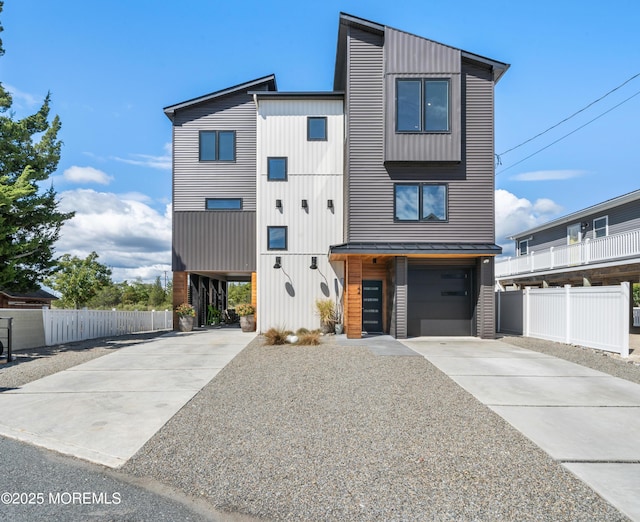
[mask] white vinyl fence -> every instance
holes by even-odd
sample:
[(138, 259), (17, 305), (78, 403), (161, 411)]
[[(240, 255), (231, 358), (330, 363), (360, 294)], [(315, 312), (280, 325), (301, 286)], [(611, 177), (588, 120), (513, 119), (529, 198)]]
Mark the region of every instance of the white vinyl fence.
[(96, 310), (53, 310), (45, 308), (42, 311), (43, 317), (45, 342), (47, 346), (103, 337), (124, 335), (134, 333), (163, 330), (171, 330), (173, 326), (173, 311), (118, 311)]
[[(518, 294), (522, 295), (523, 302), (522, 317), (522, 335), (565, 343), (590, 347), (618, 353), (625, 358), (629, 355), (630, 306), (630, 283), (623, 283), (618, 286), (584, 287), (573, 287), (526, 289)], [(498, 330), (508, 333), (505, 329), (500, 329), (500, 320)], [(501, 295), (497, 295), (499, 303)]]

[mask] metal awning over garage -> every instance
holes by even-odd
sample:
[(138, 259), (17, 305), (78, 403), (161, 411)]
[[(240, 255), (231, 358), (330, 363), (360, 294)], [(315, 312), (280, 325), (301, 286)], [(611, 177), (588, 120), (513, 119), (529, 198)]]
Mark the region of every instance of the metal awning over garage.
[(502, 248), (496, 244), (486, 243), (447, 243), (425, 242), (351, 242), (338, 245), (332, 245), (329, 249), (329, 254), (332, 259), (347, 255), (395, 255), (400, 256), (423, 255), (445, 255), (474, 257), (479, 256), (494, 256), (502, 253)]

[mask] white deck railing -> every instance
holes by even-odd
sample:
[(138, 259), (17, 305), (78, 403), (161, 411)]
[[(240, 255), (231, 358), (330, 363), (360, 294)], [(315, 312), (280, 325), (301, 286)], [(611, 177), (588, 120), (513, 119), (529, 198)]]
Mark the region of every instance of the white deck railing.
[(554, 247), (538, 251), (533, 251), (526, 255), (506, 258), (495, 263), (495, 278), (525, 273), (606, 262), (640, 255), (640, 229), (595, 239), (587, 239), (583, 242), (577, 244)]

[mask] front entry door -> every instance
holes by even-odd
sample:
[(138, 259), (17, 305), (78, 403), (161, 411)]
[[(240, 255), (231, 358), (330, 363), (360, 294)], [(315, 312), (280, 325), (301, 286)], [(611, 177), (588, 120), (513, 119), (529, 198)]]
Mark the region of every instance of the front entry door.
[(382, 281), (376, 280), (362, 280), (362, 331), (369, 333), (383, 333), (382, 314)]

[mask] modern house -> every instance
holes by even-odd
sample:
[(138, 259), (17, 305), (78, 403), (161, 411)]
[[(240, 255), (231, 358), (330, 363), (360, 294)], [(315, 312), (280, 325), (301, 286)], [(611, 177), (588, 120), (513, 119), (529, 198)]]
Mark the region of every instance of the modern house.
[(203, 319), (207, 305), (226, 308), (226, 289), (229, 281), (252, 281), (260, 332), (272, 326), (316, 328), (320, 324), (313, 311), (316, 298), (332, 298), (344, 312), (346, 336), (357, 339), (364, 333), (388, 333), (398, 338), (426, 335), (468, 335), (491, 338), (495, 335), (494, 288), (494, 257), (502, 251), (495, 243), (494, 216), (494, 85), (508, 68), (506, 64), (347, 14), (340, 14), (334, 84), (331, 92), (280, 92), (272, 75), (167, 107), (164, 111), (173, 123), (173, 246), (174, 304), (190, 300)]
[(570, 284), (574, 286), (594, 286), (618, 284), (625, 281), (640, 282), (640, 190), (636, 190), (519, 233), (510, 238), (515, 241), (516, 256), (496, 262), (496, 282), (502, 288), (513, 288), (559, 286)]

